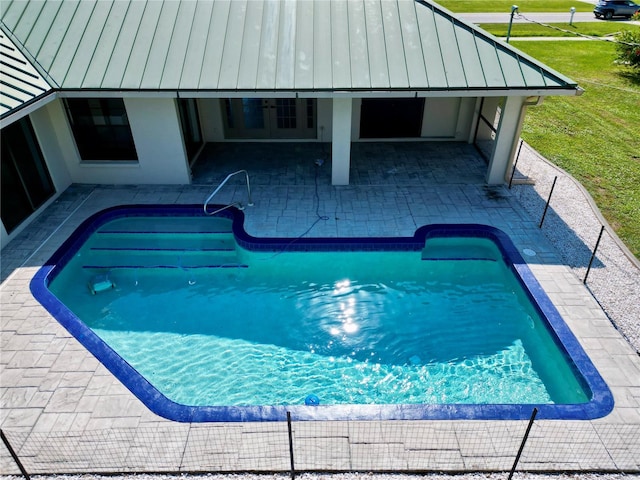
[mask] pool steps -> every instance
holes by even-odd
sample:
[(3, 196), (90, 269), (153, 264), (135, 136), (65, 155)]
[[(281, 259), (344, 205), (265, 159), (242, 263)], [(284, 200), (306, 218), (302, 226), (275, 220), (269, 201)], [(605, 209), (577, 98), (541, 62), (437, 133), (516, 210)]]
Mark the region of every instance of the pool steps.
[(91, 269), (95, 270), (152, 268), (163, 269), (247, 268), (249, 266), (241, 263), (238, 257), (236, 248), (237, 244), (231, 230), (231, 222), (227, 220), (198, 224), (177, 222), (168, 229), (166, 225), (160, 228), (148, 219), (143, 218), (134, 225), (127, 225), (124, 229), (116, 225), (111, 225), (103, 229), (98, 229), (90, 246), (92, 263), (83, 265), (83, 269)]
[(501, 254), (495, 247), (484, 245), (457, 245), (449, 239), (445, 241), (439, 237), (435, 239), (430, 239), (425, 242), (425, 247), (422, 251), (421, 260), (426, 261), (480, 261), (497, 262), (501, 260)]

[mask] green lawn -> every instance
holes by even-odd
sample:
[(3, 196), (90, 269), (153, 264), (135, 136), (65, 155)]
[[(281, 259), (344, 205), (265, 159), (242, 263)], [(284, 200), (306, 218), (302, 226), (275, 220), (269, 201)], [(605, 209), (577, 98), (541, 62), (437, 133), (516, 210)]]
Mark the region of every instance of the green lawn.
[(530, 0), (518, 1), (498, 0), (489, 2), (485, 0), (439, 0), (437, 3), (454, 12), (459, 13), (468, 13), (511, 12), (511, 6), (515, 4), (519, 7), (519, 12), (525, 15), (528, 12), (569, 12), (571, 7), (575, 7), (577, 12), (589, 12), (593, 10), (593, 5), (577, 0)]
[(523, 41), (512, 40), (511, 44), (578, 82), (585, 91), (581, 97), (548, 97), (542, 105), (528, 109), (522, 137), (544, 156), (569, 172), (581, 182), (591, 194), (607, 220), (635, 255), (640, 258), (640, 74), (632, 75), (630, 69), (614, 64), (615, 46), (609, 42)]
[[(597, 37), (601, 37), (618, 33), (621, 29), (640, 30), (640, 26), (636, 25), (601, 21), (603, 22), (581, 22), (570, 25), (567, 23), (556, 23), (550, 24), (552, 28), (532, 23), (513, 23), (511, 31), (510, 38), (519, 37), (576, 37), (576, 34)], [(508, 28), (508, 24), (493, 23), (489, 24), (479, 24), (480, 27), (492, 34), (499, 37), (506, 37)]]

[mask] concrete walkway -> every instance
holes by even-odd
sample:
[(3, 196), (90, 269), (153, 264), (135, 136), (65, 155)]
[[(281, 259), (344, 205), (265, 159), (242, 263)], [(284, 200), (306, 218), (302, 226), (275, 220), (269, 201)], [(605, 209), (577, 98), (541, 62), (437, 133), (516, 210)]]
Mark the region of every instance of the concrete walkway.
[[(330, 186), (330, 165), (316, 166), (315, 160), (327, 154), (316, 144), (279, 144), (270, 149), (258, 144), (209, 145), (205, 159), (194, 168), (194, 186), (106, 186), (74, 185), (61, 195), (32, 225), (2, 251), (0, 387), (1, 427), (31, 473), (104, 472), (284, 471), (289, 467), (286, 423), (177, 424), (154, 415), (118, 381), (38, 304), (29, 292), (29, 281), (38, 269), (84, 219), (101, 209), (120, 204), (200, 203), (233, 166), (250, 170), (255, 206), (246, 211), (246, 231), (256, 236), (406, 236), (422, 225), (441, 222), (489, 224), (506, 232), (520, 250), (533, 249), (537, 256), (527, 258), (534, 273), (613, 392), (616, 404), (610, 415), (593, 421), (537, 421), (519, 467), (531, 470), (569, 470), (640, 471), (640, 359), (603, 312), (598, 303), (538, 227), (538, 220), (524, 209), (513, 189), (484, 186), (485, 163), (470, 145), (439, 143), (387, 144), (355, 143), (351, 186)], [(419, 422), (307, 422), (294, 424), (296, 455), (300, 469), (390, 471), (480, 471), (509, 469), (527, 424), (521, 421), (427, 421)], [(221, 192), (220, 203), (243, 197), (243, 185), (231, 185)], [(0, 473), (19, 473), (4, 449), (0, 448)], [(577, 238), (578, 248), (591, 249)]]

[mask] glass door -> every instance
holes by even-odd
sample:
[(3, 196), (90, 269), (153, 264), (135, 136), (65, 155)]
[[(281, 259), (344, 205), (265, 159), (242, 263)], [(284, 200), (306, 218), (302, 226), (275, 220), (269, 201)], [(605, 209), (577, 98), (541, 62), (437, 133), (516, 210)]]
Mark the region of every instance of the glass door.
[(225, 132), (226, 138), (265, 139), (279, 139), (316, 138), (316, 106), (314, 99), (279, 98), (275, 99), (253, 98), (243, 98), (239, 99), (224, 99), (224, 108)]
[(1, 218), (7, 232), (10, 233), (21, 223), (55, 193), (55, 189), (31, 124), (30, 120), (26, 117), (2, 129), (1, 142), (1, 197), (0, 202)]

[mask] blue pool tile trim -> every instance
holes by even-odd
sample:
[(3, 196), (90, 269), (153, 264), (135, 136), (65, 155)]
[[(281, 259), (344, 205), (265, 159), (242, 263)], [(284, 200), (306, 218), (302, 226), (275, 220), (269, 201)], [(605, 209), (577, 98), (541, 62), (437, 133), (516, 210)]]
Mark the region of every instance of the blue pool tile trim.
[(426, 257), (421, 259), (424, 261), (479, 261), (492, 262), (496, 262), (497, 260), (492, 258), (476, 257), (462, 257), (458, 258), (454, 257), (438, 258), (434, 258)]
[(220, 269), (243, 268), (248, 268), (248, 265), (242, 264), (214, 264), (212, 265), (198, 265), (185, 267), (173, 265), (85, 265), (81, 267), (84, 269), (96, 270), (113, 269), (182, 269), (186, 268), (191, 269)]
[(142, 248), (120, 247), (91, 247), (90, 250), (101, 251), (136, 251), (159, 252), (194, 252), (198, 251), (215, 252), (232, 252), (234, 249), (222, 248), (155, 248)]
[(66, 329), (139, 399), (153, 412), (168, 419), (181, 422), (264, 421), (285, 421), (287, 411), (297, 420), (524, 420), (529, 418), (534, 407), (538, 408), (538, 419), (586, 420), (603, 417), (612, 411), (615, 402), (610, 390), (508, 236), (500, 230), (491, 226), (474, 224), (437, 224), (420, 227), (412, 237), (350, 238), (255, 238), (244, 231), (244, 214), (233, 207), (223, 211), (216, 216), (232, 219), (232, 230), (238, 244), (244, 248), (256, 251), (421, 251), (427, 239), (432, 238), (469, 236), (489, 239), (495, 243), (541, 315), (547, 322), (553, 337), (579, 375), (585, 389), (592, 396), (589, 402), (578, 404), (486, 404), (335, 405), (229, 406), (187, 406), (169, 400), (103, 341), (50, 292), (48, 285), (68, 262), (92, 233), (105, 223), (118, 218), (139, 216), (204, 217), (202, 205), (129, 205), (109, 208), (86, 219), (38, 271), (30, 283), (31, 293), (51, 314)]

